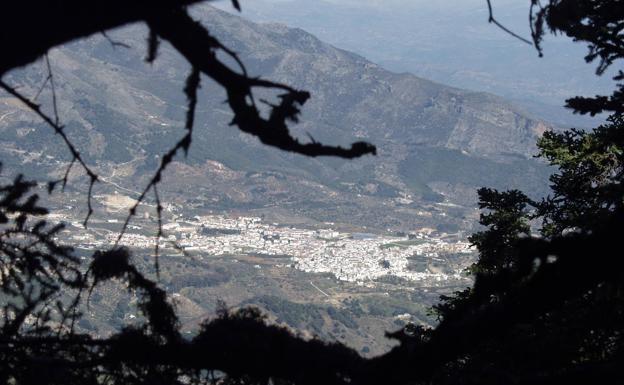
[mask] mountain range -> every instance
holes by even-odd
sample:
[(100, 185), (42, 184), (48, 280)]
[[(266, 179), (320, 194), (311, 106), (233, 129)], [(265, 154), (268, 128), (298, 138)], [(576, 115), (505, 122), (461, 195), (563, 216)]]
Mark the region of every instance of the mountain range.
[[(367, 140), (378, 146), (378, 155), (350, 161), (330, 158), (316, 159), (281, 152), (260, 144), (256, 139), (228, 125), (231, 114), (224, 102), (225, 92), (208, 79), (202, 79), (193, 144), (187, 158), (178, 158), (167, 172), (162, 192), (167, 200), (188, 204), (189, 208), (211, 210), (241, 210), (395, 230), (424, 226), (444, 226), (456, 229), (473, 228), (476, 216), (476, 187), (520, 188), (538, 197), (547, 192), (548, 167), (534, 158), (536, 139), (552, 126), (497, 96), (449, 87), (406, 73), (393, 73), (355, 54), (326, 44), (307, 32), (279, 24), (258, 24), (207, 6), (194, 8), (194, 15), (227, 46), (239, 54), (249, 73), (311, 91), (312, 97), (304, 107), (301, 122), (292, 128), (299, 138), (344, 145), (357, 140)], [(182, 86), (190, 68), (172, 48), (163, 43), (156, 61), (151, 65), (144, 62), (147, 31), (142, 26), (131, 26), (62, 46), (50, 53), (60, 117), (73, 141), (103, 177), (98, 190), (114, 189), (131, 196), (140, 189), (157, 166), (161, 155), (182, 135), (186, 103)], [(61, 177), (70, 155), (44, 124), (9, 97), (0, 98), (0, 156), (7, 167), (35, 176)], [(12, 73), (7, 78), (26, 94), (35, 95), (47, 75), (40, 63)], [(44, 89), (38, 100), (49, 107), (51, 93)], [(270, 100), (277, 96), (267, 93), (258, 96)], [(76, 168), (71, 176), (80, 178)]]
[[(596, 77), (594, 66), (585, 62), (587, 48), (562, 35), (547, 34), (543, 43), (544, 55), (540, 58), (534, 47), (507, 33), (489, 22), (488, 8), (486, 0), (464, 0), (433, 3), (425, 0), (400, 0), (379, 2), (372, 0), (348, 1), (319, 0), (314, 2), (302, 0), (257, 0), (243, 3), (241, 15), (255, 21), (277, 21), (309, 31), (322, 40), (357, 53), (393, 71), (407, 71), (421, 77), (457, 87), (494, 93), (509, 99), (537, 115), (565, 127), (594, 127), (604, 122), (604, 116), (599, 118), (576, 114), (563, 106), (566, 99), (576, 95), (588, 96), (610, 92), (615, 71)], [(531, 32), (526, 16), (529, 9), (528, 3), (512, 0), (498, 0), (490, 2), (497, 21), (518, 35), (530, 40)], [(215, 5), (226, 11), (237, 13), (229, 2), (216, 2)]]

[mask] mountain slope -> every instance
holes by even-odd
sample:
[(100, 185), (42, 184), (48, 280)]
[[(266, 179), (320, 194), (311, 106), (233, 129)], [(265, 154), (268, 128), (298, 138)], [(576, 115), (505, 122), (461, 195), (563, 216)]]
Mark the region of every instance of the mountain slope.
[[(224, 103), (224, 92), (204, 78), (193, 145), (187, 160), (181, 159), (168, 172), (164, 191), (167, 199), (196, 204), (195, 208), (214, 209), (272, 210), (277, 206), (294, 215), (382, 228), (398, 228), (450, 223), (468, 227), (474, 223), (474, 189), (480, 185), (528, 189), (536, 194), (545, 191), (547, 168), (532, 159), (536, 139), (548, 126), (493, 95), (455, 89), (409, 75), (389, 72), (357, 55), (329, 46), (302, 30), (274, 24), (258, 25), (207, 6), (194, 9), (196, 16), (227, 45), (239, 53), (249, 72), (311, 91), (312, 99), (304, 106), (302, 122), (293, 128), (300, 137), (344, 145), (361, 138), (377, 144), (380, 155), (352, 161), (333, 159), (311, 159), (265, 147), (255, 139), (227, 125), (231, 116)], [(111, 37), (132, 46), (131, 50), (117, 47), (99, 35), (52, 51), (51, 56), (60, 104), (60, 115), (68, 130), (89, 161), (96, 164), (106, 183), (99, 188), (138, 190), (158, 164), (158, 158), (182, 133), (186, 102), (182, 90), (189, 66), (169, 47), (163, 44), (157, 61), (151, 66), (143, 62), (146, 30), (135, 26), (111, 32)], [(0, 100), (2, 159), (11, 166), (32, 172), (40, 170), (61, 174), (69, 154), (37, 119), (7, 98)], [(32, 96), (46, 77), (39, 65), (12, 74), (10, 80)], [(434, 203), (444, 200), (465, 206), (454, 211)], [(270, 100), (277, 95), (259, 95)]]

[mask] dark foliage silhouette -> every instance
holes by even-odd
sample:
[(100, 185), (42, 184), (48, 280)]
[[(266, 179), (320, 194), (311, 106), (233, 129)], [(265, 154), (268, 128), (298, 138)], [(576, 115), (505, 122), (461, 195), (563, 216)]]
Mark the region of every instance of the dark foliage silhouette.
[[(593, 1), (581, 0), (551, 0), (542, 5), (541, 1), (531, 0), (530, 19), (533, 40), (538, 51), (542, 54), (542, 41), (546, 28), (555, 33), (562, 33), (576, 41), (586, 43), (589, 49), (585, 59), (588, 63), (597, 60), (598, 64), (596, 71), (597, 75), (602, 75), (608, 67), (618, 60), (624, 58), (624, 43), (622, 36), (624, 5), (621, 1), (603, 0)], [(618, 83), (613, 94), (609, 96), (583, 97), (575, 97), (567, 100), (567, 106), (582, 114), (588, 113), (592, 115), (603, 112), (624, 113), (624, 73), (620, 69), (613, 79)]]
[[(481, 223), (487, 228), (471, 237), (481, 256), (469, 270), (476, 280), (473, 287), (446, 297), (434, 308), (440, 323), (434, 330), (412, 325), (387, 335), (401, 344), (383, 356), (367, 360), (341, 344), (304, 339), (283, 328), (269, 324), (256, 309), (220, 310), (217, 317), (203, 323), (194, 338), (182, 338), (176, 312), (165, 291), (133, 265), (129, 251), (121, 246), (95, 252), (87, 266), (82, 266), (71, 248), (57, 244), (56, 236), (63, 227), (47, 224), (36, 194), (31, 192), (37, 184), (20, 177), (0, 187), (0, 300), (2, 320), (0, 327), (0, 382), (14, 384), (170, 384), (208, 383), (231, 384), (369, 384), (394, 383), (479, 384), (597, 383), (622, 379), (624, 307), (624, 262), (619, 255), (619, 239), (624, 218), (622, 182), (624, 149), (623, 89), (621, 83), (612, 95), (569, 99), (568, 106), (580, 113), (614, 113), (607, 124), (591, 132), (546, 133), (539, 143), (541, 156), (560, 169), (551, 179), (553, 195), (535, 202), (519, 191), (480, 190)], [(148, 27), (146, 62), (158, 60), (159, 40), (167, 40), (192, 66), (184, 90), (189, 103), (184, 136), (168, 151), (138, 200), (153, 192), (159, 216), (162, 208), (157, 189), (164, 171), (179, 152), (187, 153), (192, 141), (194, 115), (202, 75), (213, 80), (226, 90), (228, 104), (234, 115), (232, 126), (257, 137), (268, 146), (309, 156), (335, 156), (353, 158), (376, 152), (374, 145), (358, 141), (347, 148), (312, 142), (303, 143), (291, 135), (287, 123), (295, 122), (310, 94), (280, 83), (249, 77), (237, 55), (211, 36), (208, 28), (190, 18), (186, 7), (201, 0), (103, 1), (29, 1), (4, 3), (0, 20), (0, 80), (9, 70), (34, 62), (54, 46), (130, 23), (144, 22)], [(541, 54), (541, 41), (547, 28), (556, 33), (561, 32), (590, 46), (586, 61), (598, 60), (598, 75), (623, 56), (624, 4), (620, 1), (531, 0), (530, 17), (533, 43)], [(75, 326), (95, 286), (110, 280), (122, 281), (137, 297), (144, 322), (124, 328), (106, 339), (77, 332)], [(71, 166), (80, 166), (89, 178), (87, 205), (91, 216), (90, 196), (98, 178), (65, 132), (53, 98), (53, 116), (2, 79), (0, 87), (38, 114), (61, 137), (72, 157)], [(277, 104), (268, 104), (269, 114), (264, 117), (254, 95), (254, 89), (269, 89), (280, 93)], [(234, 70), (216, 56), (220, 51), (239, 64)], [(49, 182), (49, 192), (66, 183), (69, 170), (62, 180)], [(54, 76), (49, 65), (46, 83), (54, 90)], [(540, 221), (541, 238), (530, 236)], [(130, 210), (123, 230), (136, 213), (136, 206)], [(491, 22), (512, 33), (495, 20), (489, 0)], [(621, 70), (614, 80), (624, 80)]]

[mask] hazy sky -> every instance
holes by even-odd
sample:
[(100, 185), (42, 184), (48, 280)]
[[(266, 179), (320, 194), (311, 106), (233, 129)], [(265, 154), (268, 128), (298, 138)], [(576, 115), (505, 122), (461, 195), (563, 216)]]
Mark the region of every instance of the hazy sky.
[[(595, 66), (586, 64), (583, 59), (587, 48), (564, 37), (548, 37), (545, 43), (545, 58), (539, 59), (534, 48), (508, 35), (487, 22), (488, 15), (486, 0), (288, 0), (240, 0), (243, 9), (242, 16), (261, 22), (279, 22), (294, 27), (299, 27), (340, 48), (351, 50), (391, 70), (410, 72), (422, 77), (458, 87), (495, 93), (516, 101), (535, 114), (563, 124), (587, 125), (592, 124), (562, 109), (565, 99), (578, 94), (589, 95), (611, 91), (612, 84), (608, 77), (597, 78), (594, 73)], [(495, 15), (501, 22), (523, 36), (529, 37), (528, 14), (529, 0), (493, 0)], [(220, 8), (232, 11), (229, 1), (215, 2)]]

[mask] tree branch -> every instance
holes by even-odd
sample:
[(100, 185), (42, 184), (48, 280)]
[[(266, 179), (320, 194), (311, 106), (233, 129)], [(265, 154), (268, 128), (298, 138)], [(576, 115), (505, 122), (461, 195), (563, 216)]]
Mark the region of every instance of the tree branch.
[[(345, 158), (353, 158), (376, 153), (376, 148), (372, 144), (364, 142), (353, 143), (350, 148), (324, 145), (319, 143), (302, 143), (291, 135), (287, 125), (287, 121), (298, 122), (299, 106), (304, 104), (310, 96), (308, 92), (296, 90), (287, 85), (256, 78), (251, 78), (243, 74), (236, 73), (217, 58), (216, 51), (225, 49), (202, 25), (194, 20), (182, 9), (172, 9), (147, 19), (149, 27), (162, 38), (169, 41), (193, 66), (224, 87), (228, 96), (227, 101), (234, 113), (233, 124), (243, 131), (258, 137), (262, 143), (284, 150), (308, 156), (335, 156)], [(258, 87), (283, 91), (279, 105), (273, 106), (268, 120), (263, 118), (253, 102), (253, 89)]]
[(164, 9), (177, 8), (211, 0), (93, 0), (89, 1), (77, 0), (23, 0), (3, 2), (0, 18), (0, 45), (4, 53), (0, 58), (0, 79), (9, 70), (32, 63), (48, 52), (50, 48), (72, 41), (131, 23), (143, 21), (151, 15), (159, 13)]
[(519, 40), (527, 44), (532, 45), (534, 44), (529, 40), (520, 36), (509, 29), (495, 19), (493, 15), (493, 9), (492, 7), (491, 0), (487, 0), (488, 11), (489, 13), (488, 22), (494, 24), (501, 29), (510, 35)]

